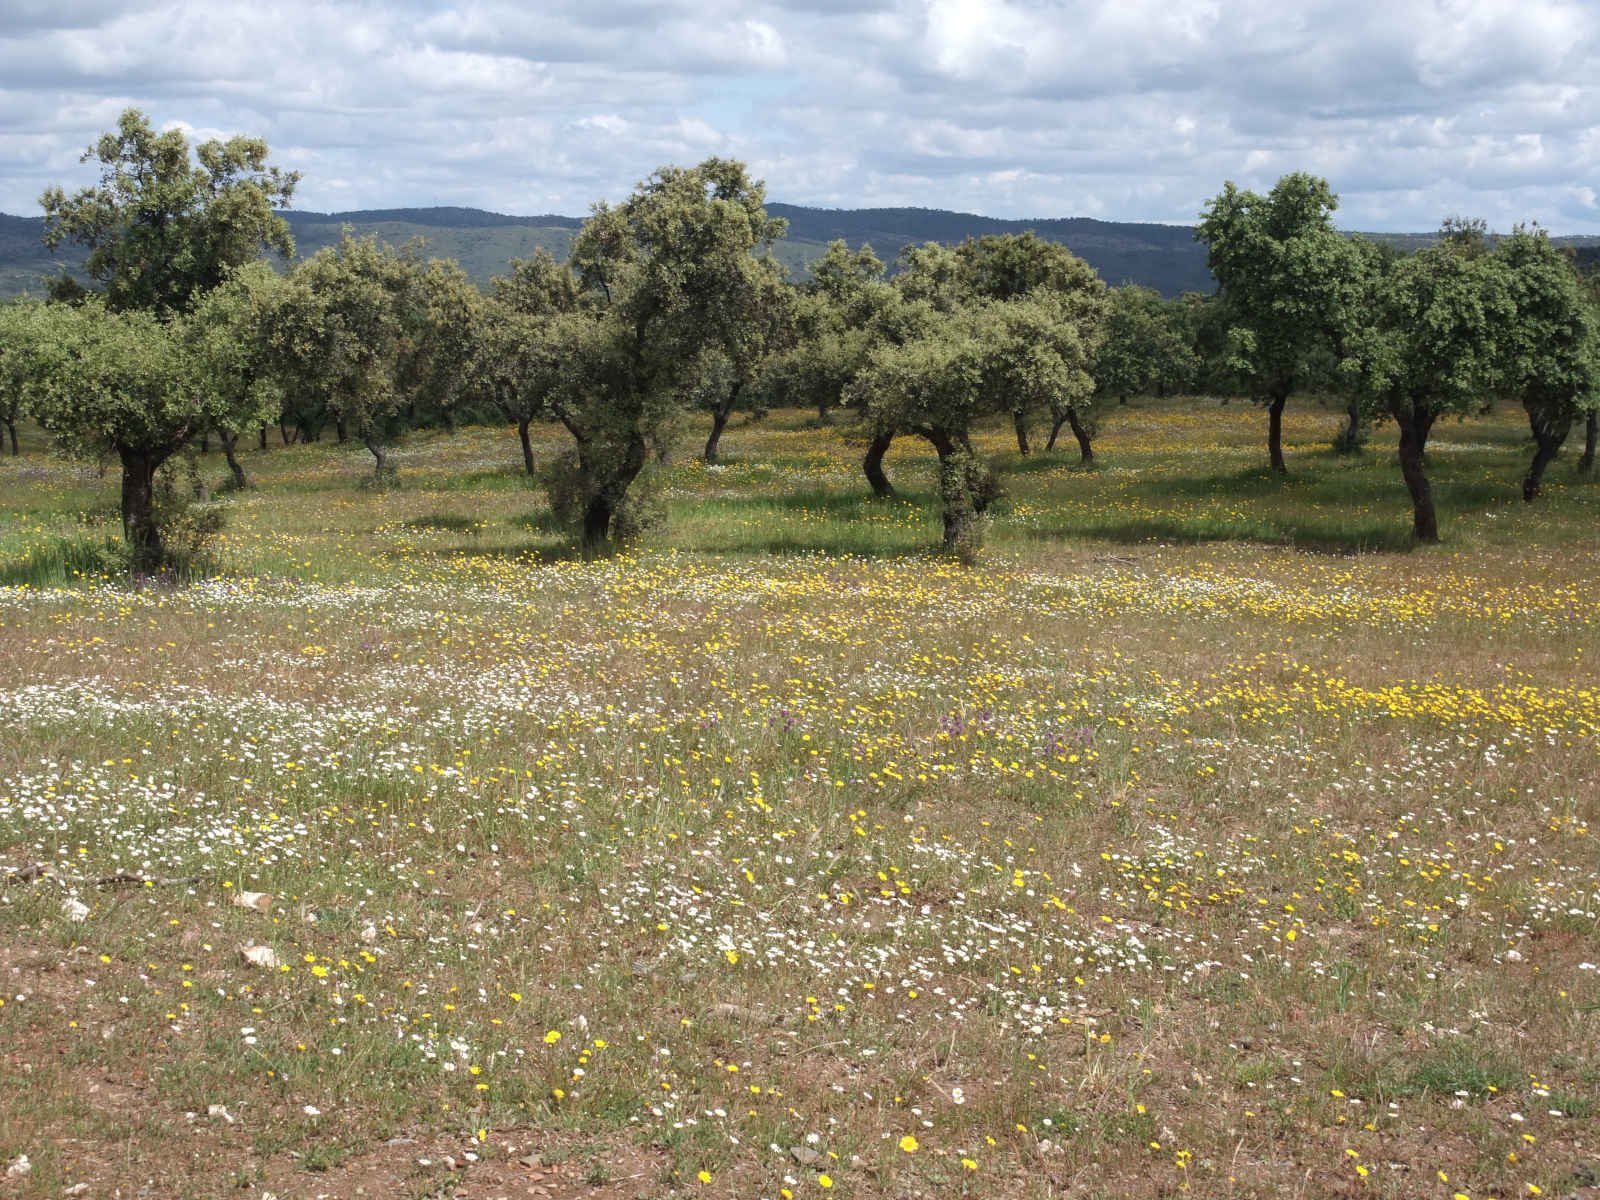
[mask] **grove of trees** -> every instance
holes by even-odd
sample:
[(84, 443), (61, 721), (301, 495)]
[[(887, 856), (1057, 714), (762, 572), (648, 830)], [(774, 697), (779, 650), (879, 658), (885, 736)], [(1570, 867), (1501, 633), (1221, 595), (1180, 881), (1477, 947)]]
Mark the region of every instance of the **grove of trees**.
[(976, 422), (1009, 417), (1021, 456), (1034, 452), (1034, 430), (1047, 427), (1046, 450), (1070, 427), (1083, 465), (1092, 465), (1097, 425), (1134, 396), (1242, 391), (1267, 409), (1269, 469), (1283, 475), (1282, 413), (1296, 393), (1336, 398), (1344, 416), (1335, 443), (1355, 450), (1372, 422), (1393, 421), (1417, 541), (1438, 541), (1439, 523), (1427, 472), (1427, 442), (1438, 421), (1504, 399), (1526, 410), (1534, 447), (1521, 492), (1530, 502), (1574, 429), (1585, 432), (1579, 470), (1593, 470), (1600, 405), (1600, 286), (1537, 229), (1495, 238), (1474, 221), (1448, 221), (1435, 241), (1410, 255), (1337, 232), (1338, 198), (1322, 178), (1287, 174), (1265, 196), (1227, 184), (1204, 208), (1195, 236), (1206, 244), (1218, 292), (1169, 300), (1136, 285), (1110, 287), (1066, 247), (1024, 233), (906, 247), (890, 270), (869, 250), (835, 242), (798, 283), (771, 254), (785, 224), (767, 215), (763, 185), (732, 159), (657, 170), (620, 204), (597, 204), (563, 263), (543, 254), (510, 264), (485, 295), (452, 263), (354, 236), (290, 266), (294, 246), (282, 216), (299, 177), (269, 164), (266, 144), (246, 137), (191, 146), (180, 131), (158, 132), (133, 108), (83, 156), (102, 168), (97, 186), (43, 195), (47, 243), (85, 246), (84, 281), (62, 274), (46, 299), (0, 305), (0, 430), (17, 453), (17, 421), (30, 417), (66, 450), (121, 465), (123, 530), (137, 571), (165, 564), (156, 473), (195, 440), (219, 441), (235, 488), (249, 486), (235, 448), (252, 430), (315, 439), (328, 424), (370, 449), (379, 479), (390, 478), (389, 447), (410, 428), (496, 418), (517, 426), (525, 471), (540, 474), (529, 429), (549, 419), (568, 431), (572, 449), (542, 469), (552, 506), (587, 552), (599, 552), (648, 526), (641, 481), (689, 413), (705, 422), (704, 462), (716, 464), (731, 415), (781, 404), (814, 408), (820, 423), (849, 417), (864, 435), (864, 480), (876, 496), (893, 495), (883, 458), (897, 436), (922, 438), (937, 454), (945, 547), (964, 556), (977, 546), (999, 483), (972, 443)]

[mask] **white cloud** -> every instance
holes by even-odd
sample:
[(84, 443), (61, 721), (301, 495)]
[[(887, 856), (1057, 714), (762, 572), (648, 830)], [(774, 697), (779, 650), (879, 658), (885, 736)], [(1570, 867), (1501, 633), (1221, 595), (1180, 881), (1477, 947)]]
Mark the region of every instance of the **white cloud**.
[(1265, 188), (1284, 170), (1324, 172), (1343, 196), (1343, 223), (1364, 228), (1430, 228), (1447, 211), (1482, 215), (1497, 225), (1534, 218), (1559, 231), (1600, 232), (1593, 180), (1600, 178), (1600, 6), (1589, 0), (816, 0), (557, 0), (534, 6), (504, 0), (292, 1), (273, 5), (173, 0), (52, 4), (15, 0), (0, 31), (0, 211), (31, 212), (47, 183), (82, 184), (93, 176), (76, 158), (128, 103), (206, 135), (236, 131), (265, 135), (279, 163), (305, 172), (297, 203), (311, 209), (466, 203), (507, 211), (583, 213), (597, 197), (619, 197), (657, 165), (718, 153), (748, 158), (778, 200), (846, 206), (921, 204), (997, 214), (1190, 221), (1225, 179)]

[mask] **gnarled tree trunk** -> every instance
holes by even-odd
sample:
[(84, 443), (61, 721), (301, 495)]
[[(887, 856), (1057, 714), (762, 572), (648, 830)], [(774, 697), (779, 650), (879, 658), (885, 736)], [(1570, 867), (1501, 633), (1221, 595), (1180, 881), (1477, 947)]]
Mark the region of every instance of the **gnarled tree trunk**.
[(937, 426), (914, 429), (935, 448), (939, 461), (939, 484), (942, 503), (943, 547), (958, 552), (964, 559), (979, 548), (979, 519), (996, 493), (990, 472), (977, 456), (966, 433)]
[(156, 471), (168, 455), (145, 448), (118, 447), (122, 468), (121, 512), (125, 538), (131, 548), (131, 568), (137, 573), (159, 570), (164, 560), (164, 549), (154, 515), (154, 479)]
[(1052, 427), (1045, 448), (1047, 452), (1054, 449), (1060, 432), (1067, 420), (1066, 412), (1060, 412), (1054, 415)]
[(218, 435), (227, 465), (231, 473), (234, 486), (241, 491), (249, 487), (248, 478), (236, 455), (236, 449), (240, 434), (234, 431), (219, 430)]
[(712, 428), (703, 452), (703, 461), (707, 464), (715, 464), (718, 460), (720, 439), (727, 424), (743, 385), (743, 381), (737, 380), (731, 386), (729, 392), (724, 401), (712, 410), (713, 422)]
[(1335, 450), (1341, 454), (1354, 454), (1359, 451), (1365, 440), (1365, 432), (1360, 399), (1352, 394), (1347, 403), (1345, 425), (1335, 443)]
[(941, 428), (935, 427), (918, 431), (934, 448), (939, 458), (939, 484), (942, 503), (943, 547), (953, 549), (971, 536), (976, 524), (977, 513), (973, 504), (965, 465), (962, 461), (963, 452), (949, 432)]
[(375, 459), (375, 467), (374, 474), (377, 479), (383, 479), (390, 470), (388, 455), (388, 449), (382, 438), (376, 434), (368, 432), (361, 437), (363, 442)]
[(644, 468), (649, 449), (643, 435), (635, 434), (630, 436), (619, 458), (607, 459), (604, 447), (579, 443), (579, 465), (589, 496), (584, 509), (581, 531), (581, 546), (585, 553), (597, 553), (605, 548), (612, 534), (612, 524), (629, 488)]
[(528, 475), (533, 477), (536, 473), (530, 433), (531, 418), (518, 419), (517, 426), (522, 452), (525, 470)]
[(1595, 470), (1597, 443), (1600, 439), (1600, 410), (1590, 410), (1586, 416), (1584, 450), (1578, 464), (1579, 473), (1589, 474)]
[(10, 419), (5, 419), (3, 423), (6, 431), (9, 436), (10, 448), (11, 456), (16, 457), (19, 453), (18, 439), (15, 420)]
[(1066, 409), (1065, 418), (1071, 428), (1080, 449), (1081, 463), (1086, 466), (1093, 464), (1094, 458), (1091, 437), (1086, 426), (1080, 419), (1074, 406), (1070, 406)]
[(1525, 401), (1536, 449), (1527, 474), (1523, 482), (1522, 493), (1525, 502), (1531, 502), (1539, 493), (1545, 471), (1560, 449), (1570, 432), (1572, 417), (1571, 411), (1563, 406), (1554, 413), (1535, 403)]
[(1013, 410), (1013, 421), (1019, 456), (1028, 457), (1031, 451), (1026, 415), (1022, 409)]
[(1395, 409), (1394, 414), (1400, 432), (1399, 457), (1401, 471), (1413, 504), (1413, 533), (1418, 542), (1435, 543), (1439, 541), (1437, 517), (1430, 485), (1426, 475), (1424, 458), (1426, 443), (1434, 417), (1430, 412), (1418, 413), (1407, 407)]
[(1286, 474), (1287, 470), (1282, 448), (1282, 416), (1289, 393), (1289, 385), (1280, 383), (1274, 385), (1268, 397), (1269, 426), (1268, 437), (1269, 454), (1272, 472), (1279, 474)]
[(876, 435), (869, 445), (863, 460), (863, 469), (874, 496), (878, 498), (892, 498), (896, 493), (883, 467), (883, 460), (893, 441), (894, 433), (890, 432)]

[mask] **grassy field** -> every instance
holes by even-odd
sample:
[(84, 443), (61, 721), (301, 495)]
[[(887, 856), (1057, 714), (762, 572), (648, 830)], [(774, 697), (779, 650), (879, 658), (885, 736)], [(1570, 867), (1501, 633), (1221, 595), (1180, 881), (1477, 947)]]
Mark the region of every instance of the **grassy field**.
[(1007, 484), (984, 561), (969, 570), (938, 556), (931, 457), (907, 441), (888, 460), (902, 500), (866, 500), (851, 431), (785, 413), (728, 431), (722, 469), (680, 462), (659, 473), (672, 521), (659, 543), (609, 562), (575, 559), (525, 479), (510, 429), (416, 437), (400, 450), (401, 487), (372, 490), (365, 450), (323, 444), (247, 454), (258, 488), (229, 498), (222, 575), (188, 587), (131, 589), (94, 576), (115, 541), (116, 476), (48, 456), (36, 439), (0, 467), (0, 924), (0, 1196), (307, 1197), (1451, 1197), (1600, 1196), (1600, 490), (1559, 461), (1537, 505), (1518, 499), (1526, 430), (1512, 411), (1441, 429), (1430, 451), (1446, 544), (1415, 552), (1388, 428), (1362, 458), (1326, 453), (1339, 414), (1302, 403), (1286, 419), (1290, 477), (1267, 475), (1260, 410), (1201, 402), (1135, 405), (1109, 416), (1093, 472), (1058, 454), (1018, 460), (1000, 426), (983, 435)]

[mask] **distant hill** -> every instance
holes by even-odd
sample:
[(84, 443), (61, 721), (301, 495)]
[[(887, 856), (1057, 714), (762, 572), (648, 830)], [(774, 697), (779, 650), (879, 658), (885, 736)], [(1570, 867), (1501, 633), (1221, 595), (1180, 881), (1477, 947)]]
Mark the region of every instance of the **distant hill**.
[[(1006, 220), (926, 208), (829, 210), (774, 203), (767, 210), (790, 221), (789, 235), (774, 250), (795, 275), (803, 277), (830, 240), (843, 237), (853, 248), (868, 243), (890, 265), (905, 246), (930, 241), (953, 243), (973, 235), (1034, 231), (1043, 238), (1064, 243), (1092, 264), (1109, 283), (1139, 282), (1173, 296), (1185, 290), (1212, 290), (1203, 247), (1195, 243), (1189, 227), (1099, 221), (1086, 218)], [(509, 261), (540, 248), (563, 258), (584, 218), (555, 215), (511, 216), (467, 208), (439, 207), (322, 213), (286, 210), (300, 257), (336, 242), (345, 226), (396, 245), (420, 237), (431, 254), (454, 259), (480, 284), (504, 271)], [(0, 215), (0, 296), (43, 291), (43, 280), (81, 257), (68, 251), (54, 258), (41, 246), (42, 219)]]
[[(1173, 296), (1185, 291), (1210, 292), (1215, 286), (1206, 266), (1205, 248), (1193, 240), (1193, 227), (1077, 218), (1003, 219), (923, 208), (820, 209), (771, 202), (768, 213), (789, 220), (789, 235), (775, 247), (776, 255), (800, 278), (832, 239), (844, 238), (853, 248), (867, 243), (889, 264), (905, 246), (929, 241), (956, 243), (967, 237), (1033, 231), (1040, 237), (1064, 244), (1091, 264), (1109, 284), (1136, 282)], [(543, 248), (558, 258), (565, 256), (584, 218), (557, 215), (513, 216), (469, 208), (433, 207), (322, 213), (286, 210), (302, 258), (338, 241), (344, 226), (395, 245), (421, 238), (430, 254), (455, 259), (480, 285), (504, 271), (510, 260)], [(44, 281), (64, 265), (75, 265), (82, 257), (73, 251), (53, 258), (42, 246), (43, 218), (0, 215), (0, 297), (43, 291)], [(1430, 240), (1430, 234), (1372, 235), (1410, 250)], [(1593, 248), (1600, 238), (1560, 238), (1560, 242)]]

